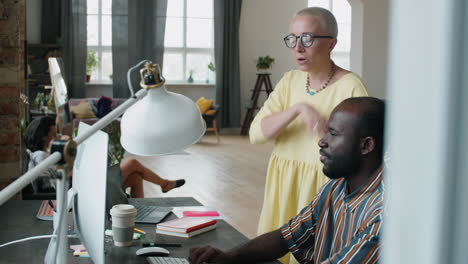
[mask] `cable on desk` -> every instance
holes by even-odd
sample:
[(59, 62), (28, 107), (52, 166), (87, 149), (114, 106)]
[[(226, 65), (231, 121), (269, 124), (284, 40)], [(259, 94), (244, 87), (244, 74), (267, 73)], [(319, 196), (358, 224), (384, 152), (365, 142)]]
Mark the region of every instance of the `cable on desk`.
[[(1, 245), (0, 244), (0, 248), (3, 247), (13, 244), (22, 242), (30, 240), (41, 239), (57, 237), (54, 235), (41, 235), (39, 236), (35, 236), (21, 239), (13, 241), (8, 242)], [(69, 238), (76, 238), (77, 236), (73, 234), (69, 235), (66, 236)]]
[(5, 243), (5, 244), (0, 245), (0, 248), (3, 247), (13, 244), (22, 242), (30, 240), (39, 239), (49, 238), (56, 237), (53, 235), (43, 235), (39, 236), (35, 236), (26, 238), (13, 241)]

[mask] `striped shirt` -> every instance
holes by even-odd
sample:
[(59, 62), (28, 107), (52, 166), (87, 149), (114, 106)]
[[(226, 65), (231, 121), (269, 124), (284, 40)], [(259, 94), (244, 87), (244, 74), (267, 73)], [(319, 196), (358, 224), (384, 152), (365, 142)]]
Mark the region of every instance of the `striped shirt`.
[(384, 204), (383, 200), (385, 187), (383, 179), (383, 169), (381, 166), (368, 182), (350, 194), (347, 193), (347, 182), (343, 178), (329, 181), (322, 189), (312, 202), (280, 229), (290, 251), (300, 263), (377, 263), (381, 246), (380, 239), (383, 210)]

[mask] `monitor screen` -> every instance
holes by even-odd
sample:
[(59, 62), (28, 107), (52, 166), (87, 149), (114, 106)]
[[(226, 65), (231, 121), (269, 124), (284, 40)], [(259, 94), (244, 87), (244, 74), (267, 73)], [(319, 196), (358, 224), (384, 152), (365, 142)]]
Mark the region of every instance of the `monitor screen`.
[(49, 58), (49, 69), (51, 78), (52, 86), (52, 95), (53, 93), (57, 117), (59, 132), (62, 134), (66, 134), (63, 128), (70, 123), (69, 116), (68, 94), (66, 85), (63, 73), (63, 63), (61, 58)]
[[(107, 213), (105, 208), (106, 204), (107, 157), (108, 149), (108, 135), (102, 131), (98, 131), (78, 146), (73, 170), (72, 191), (68, 193), (76, 193), (73, 205), (73, 213), (75, 224), (75, 228), (82, 242), (95, 264), (104, 263), (104, 242), (105, 222)], [(92, 127), (84, 123), (80, 122), (78, 130), (78, 136), (89, 130)]]

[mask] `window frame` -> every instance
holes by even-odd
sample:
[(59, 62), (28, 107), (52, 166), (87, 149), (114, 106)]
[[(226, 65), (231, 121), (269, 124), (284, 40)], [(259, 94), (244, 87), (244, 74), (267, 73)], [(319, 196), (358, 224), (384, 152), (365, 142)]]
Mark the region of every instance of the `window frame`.
[[(96, 78), (91, 78), (89, 84), (111, 84), (113, 79), (103, 79), (102, 66), (102, 58), (104, 52), (110, 52), (112, 55), (112, 45), (103, 45), (102, 36), (102, 21), (103, 16), (109, 16), (112, 23), (112, 14), (103, 14), (103, 0), (97, 0), (98, 4), (98, 14), (90, 13), (86, 12), (88, 19), (88, 15), (97, 16), (98, 20), (98, 45), (89, 45), (87, 42), (87, 50), (95, 50), (98, 57), (99, 63), (95, 71), (92, 72), (92, 75)], [(112, 34), (111, 37), (112, 39)]]
[[(164, 56), (167, 53), (179, 55), (182, 57), (182, 78), (177, 80), (173, 79), (166, 79), (167, 84), (198, 84), (215, 85), (216, 81), (214, 76), (210, 73), (210, 82), (206, 83), (205, 81), (197, 80), (192, 83), (188, 83), (187, 79), (190, 71), (187, 64), (187, 56), (190, 54), (196, 54), (207, 55), (210, 57), (210, 61), (214, 63), (215, 58), (214, 35), (214, 14), (209, 18), (212, 22), (212, 27), (211, 31), (212, 35), (212, 39), (211, 48), (193, 48), (187, 47), (187, 38), (188, 20), (196, 17), (187, 17), (188, 11), (188, 7), (187, 0), (182, 0), (183, 9), (182, 16), (173, 16), (182, 20), (182, 32), (181, 47), (176, 47), (164, 46)], [(112, 18), (112, 14), (103, 14), (103, 0), (98, 0), (98, 13), (90, 13), (87, 9), (87, 18), (90, 16), (96, 16), (98, 21), (97, 36), (97, 45), (89, 45), (87, 42), (87, 50), (91, 49), (96, 51), (100, 63), (95, 71), (92, 72), (93, 77), (90, 82), (90, 84), (111, 84), (112, 80), (103, 75), (102, 62), (103, 54), (107, 52), (112, 53), (112, 45), (104, 45), (103, 42), (102, 25), (103, 17), (108, 15)], [(212, 0), (212, 4), (214, 5), (214, 0)], [(166, 25), (166, 33), (167, 31), (167, 23)]]
[[(345, 68), (349, 69), (351, 65), (351, 35), (350, 38), (348, 42), (350, 46), (344, 47), (347, 49), (343, 50), (340, 50), (334, 49), (331, 55), (332, 59), (334, 58), (337, 59), (335, 60), (340, 59), (340, 61), (346, 61), (344, 62), (348, 65), (339, 65)], [(333, 0), (325, 0), (327, 7), (320, 5), (315, 4), (313, 3), (317, 1), (312, 0), (308, 0), (307, 5), (309, 7), (317, 6), (325, 8), (335, 14), (334, 10), (338, 4), (333, 2)], [(351, 32), (352, 22), (351, 20), (349, 23), (341, 23), (337, 20), (338, 28), (340, 25), (345, 25), (349, 27), (349, 28)], [(339, 27), (339, 32), (342, 31)], [(351, 10), (350, 12), (350, 19), (351, 17)], [(345, 0), (341, 0), (346, 2), (348, 2)], [(348, 4), (351, 6), (349, 3)]]
[[(183, 19), (182, 26), (182, 43), (181, 47), (176, 47), (164, 46), (164, 54), (168, 53), (175, 54), (180, 54), (182, 57), (182, 79), (175, 80), (173, 79), (166, 79), (167, 84), (189, 84), (187, 85), (206, 83), (200, 80), (190, 83), (187, 81), (189, 70), (187, 67), (187, 54), (197, 54), (208, 55), (211, 57), (210, 61), (214, 63), (215, 58), (214, 51), (215, 51), (214, 44), (214, 13), (211, 18), (212, 23), (212, 48), (191, 48), (187, 47), (187, 37), (188, 19), (193, 17), (187, 17), (187, 0), (182, 0), (183, 6), (183, 17), (175, 17)], [(215, 78), (210, 78), (210, 82), (205, 85), (215, 85), (216, 83)], [(213, 5), (215, 0), (211, 0)], [(166, 31), (168, 30), (166, 23)]]

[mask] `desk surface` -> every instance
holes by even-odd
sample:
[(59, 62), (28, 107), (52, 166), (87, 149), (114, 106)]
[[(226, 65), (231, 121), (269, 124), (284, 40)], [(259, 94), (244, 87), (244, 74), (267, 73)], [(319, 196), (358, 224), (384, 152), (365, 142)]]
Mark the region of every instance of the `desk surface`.
[[(199, 246), (208, 245), (226, 250), (234, 247), (246, 241), (247, 238), (223, 220), (219, 220), (217, 229), (189, 239), (155, 234), (155, 224), (137, 224), (136, 226), (146, 232), (142, 239), (134, 241), (133, 247), (115, 247), (111, 238), (106, 237), (105, 241), (106, 259), (106, 263), (147, 263), (145, 258), (136, 256), (135, 253), (137, 249), (141, 248), (142, 243), (154, 242), (163, 243), (181, 243), (182, 247), (166, 248), (171, 252), (170, 256), (187, 258), (189, 253), (189, 248)], [(44, 235), (52, 234), (52, 222), (39, 220), (35, 216), (40, 205), (41, 200), (11, 200), (0, 207), (0, 244), (19, 239), (33, 236)], [(43, 259), (50, 239), (38, 239), (19, 243), (2, 248), (0, 248), (0, 263), (43, 263)], [(130, 199), (130, 203), (137, 204), (165, 206), (173, 207), (180, 206), (198, 206), (202, 204), (192, 198), (184, 197), (182, 198), (158, 198)], [(90, 259), (74, 257), (70, 255), (67, 263), (93, 263)], [(75, 239), (70, 239), (68, 244), (80, 244), (79, 240)], [(167, 219), (177, 218), (174, 214), (170, 214)], [(278, 261), (265, 263), (280, 263)]]

